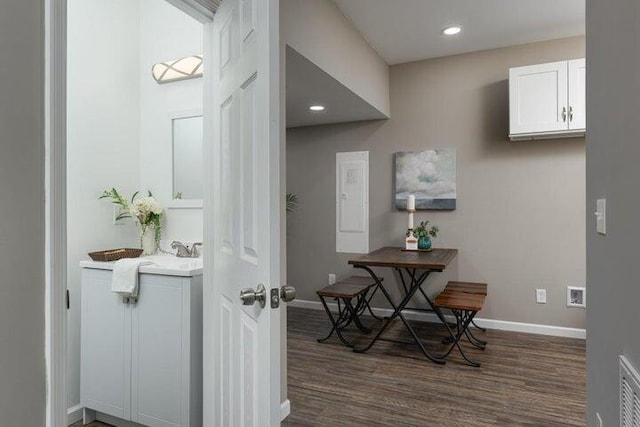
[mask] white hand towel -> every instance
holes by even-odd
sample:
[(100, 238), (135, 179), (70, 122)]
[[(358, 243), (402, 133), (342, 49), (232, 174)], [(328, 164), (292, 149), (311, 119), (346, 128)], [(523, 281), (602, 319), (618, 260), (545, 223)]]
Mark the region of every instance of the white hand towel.
[(141, 265), (151, 264), (151, 261), (143, 259), (134, 259), (123, 259), (116, 261), (113, 268), (112, 285), (111, 291), (127, 297), (136, 297), (138, 294), (138, 270)]

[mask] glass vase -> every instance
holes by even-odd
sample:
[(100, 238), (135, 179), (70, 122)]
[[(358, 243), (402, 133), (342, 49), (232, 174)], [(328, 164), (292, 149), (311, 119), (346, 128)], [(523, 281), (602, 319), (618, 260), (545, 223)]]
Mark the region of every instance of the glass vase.
[(156, 227), (152, 225), (147, 226), (142, 228), (140, 238), (140, 244), (143, 251), (142, 255), (155, 255), (158, 251), (158, 243), (156, 239)]

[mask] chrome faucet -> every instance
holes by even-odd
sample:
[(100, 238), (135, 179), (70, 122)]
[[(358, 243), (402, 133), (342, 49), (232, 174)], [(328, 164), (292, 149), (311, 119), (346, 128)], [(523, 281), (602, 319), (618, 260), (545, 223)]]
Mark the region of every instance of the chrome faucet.
[(197, 248), (198, 246), (202, 246), (202, 243), (195, 243), (191, 246), (191, 250), (189, 247), (178, 241), (173, 241), (171, 245), (172, 248), (177, 250), (176, 255), (177, 257), (186, 258), (199, 258), (199, 252)]

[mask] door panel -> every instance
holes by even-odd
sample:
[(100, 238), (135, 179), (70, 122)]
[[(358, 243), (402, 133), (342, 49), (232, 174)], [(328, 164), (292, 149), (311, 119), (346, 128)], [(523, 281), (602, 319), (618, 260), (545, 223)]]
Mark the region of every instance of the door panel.
[(140, 296), (138, 303), (132, 306), (132, 420), (151, 427), (188, 426), (189, 364), (189, 330), (184, 328), (189, 324), (189, 301), (188, 296), (189, 284), (172, 277), (168, 280), (164, 276), (150, 275), (141, 275)]
[(280, 311), (260, 304), (243, 305), (239, 293), (244, 288), (256, 289), (261, 283), (269, 290), (280, 286), (280, 226), (285, 197), (280, 182), (279, 57), (278, 23), (279, 7), (277, 0), (225, 0), (216, 14), (211, 29), (214, 66), (210, 78), (213, 123), (206, 156), (212, 169), (206, 191), (205, 212), (206, 222), (205, 238), (210, 249), (205, 255), (205, 320), (205, 345), (205, 365), (210, 363), (205, 380), (205, 426), (274, 426), (280, 423)]
[(567, 96), (568, 92), (567, 81), (567, 61), (521, 67), (511, 69), (509, 79), (510, 103), (510, 133), (514, 134), (568, 130), (567, 112)]
[(569, 106), (570, 110), (569, 129), (586, 129), (586, 63), (585, 59), (570, 60), (568, 65), (569, 81)]
[(119, 296), (111, 291), (111, 271), (82, 269), (82, 297), (81, 350), (81, 405), (119, 418), (130, 419), (130, 345), (131, 341), (130, 312)]

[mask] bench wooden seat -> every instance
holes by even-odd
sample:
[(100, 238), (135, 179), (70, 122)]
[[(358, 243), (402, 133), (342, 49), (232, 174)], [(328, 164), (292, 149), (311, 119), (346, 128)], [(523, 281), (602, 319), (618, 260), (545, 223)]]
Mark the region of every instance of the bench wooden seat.
[[(467, 282), (453, 281), (449, 281), (445, 288), (446, 291), (456, 291), (468, 293), (481, 294), (486, 296), (488, 287), (486, 283)], [(472, 320), (471, 324), (476, 328), (482, 332), (486, 332), (486, 329), (479, 326)]]
[[(374, 318), (379, 319), (372, 311), (369, 302), (377, 290), (378, 287), (376, 281), (372, 277), (358, 276), (352, 276), (334, 284), (326, 286), (316, 292), (332, 324), (332, 328), (328, 336), (317, 341), (324, 342), (335, 332), (340, 340), (347, 346), (352, 347), (352, 343), (341, 333), (343, 329), (352, 323), (360, 330), (365, 333), (369, 333), (371, 330), (362, 325), (359, 316), (367, 309)], [(325, 298), (334, 298), (338, 305), (338, 313), (336, 319), (327, 304)], [(355, 304), (351, 303), (354, 299)]]
[(440, 294), (436, 296), (433, 302), (434, 306), (440, 309), (448, 309), (456, 316), (456, 331), (453, 336), (443, 341), (443, 343), (452, 345), (443, 357), (445, 357), (450, 354), (454, 347), (457, 347), (463, 358), (473, 366), (479, 367), (481, 363), (471, 360), (465, 353), (460, 344), (461, 337), (465, 335), (471, 344), (477, 348), (484, 350), (487, 343), (476, 338), (469, 329), (469, 327), (477, 313), (483, 308), (486, 297), (483, 293), (472, 293), (461, 290), (457, 290), (449, 288), (445, 288)]
[(478, 294), (455, 291), (449, 291), (445, 290), (436, 297), (434, 301), (434, 304), (439, 307), (454, 310), (462, 310), (478, 312), (482, 309), (485, 299), (485, 295)]
[(449, 290), (463, 292), (467, 293), (487, 295), (487, 288), (488, 288), (486, 283), (465, 282), (453, 281), (449, 281), (446, 286), (444, 290)]
[(341, 282), (336, 283), (325, 287), (317, 291), (317, 295), (320, 296), (332, 298), (347, 298), (351, 299), (366, 291), (370, 285), (365, 285)]

